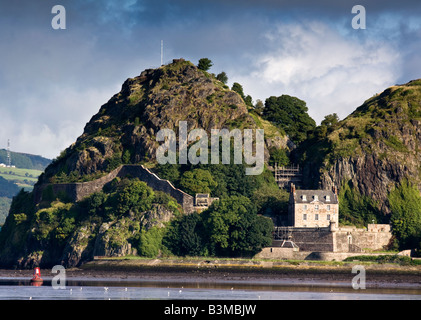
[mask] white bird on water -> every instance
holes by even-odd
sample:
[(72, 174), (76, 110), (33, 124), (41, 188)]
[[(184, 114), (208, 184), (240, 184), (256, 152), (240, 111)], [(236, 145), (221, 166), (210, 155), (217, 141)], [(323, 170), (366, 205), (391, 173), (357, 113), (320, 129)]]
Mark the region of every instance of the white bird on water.
[(107, 291), (108, 291), (108, 287), (104, 287), (104, 290)]

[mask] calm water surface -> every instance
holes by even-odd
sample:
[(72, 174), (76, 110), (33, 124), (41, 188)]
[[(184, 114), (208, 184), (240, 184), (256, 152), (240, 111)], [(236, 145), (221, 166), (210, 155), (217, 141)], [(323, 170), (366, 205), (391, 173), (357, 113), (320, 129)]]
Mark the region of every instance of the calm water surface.
[(380, 286), (367, 285), (367, 290), (355, 290), (345, 283), (277, 282), (250, 282), (246, 283), (238, 281), (226, 282), (197, 282), (181, 281), (177, 282), (171, 281), (144, 281), (105, 279), (98, 280), (92, 279), (68, 280), (63, 289), (54, 289), (51, 284), (51, 279), (45, 279), (41, 286), (32, 286), (28, 278), (12, 278), (2, 277), (0, 281), (0, 300), (7, 300), (136, 300), (143, 300), (147, 299), (162, 300), (282, 300), (312, 299), (317, 300), (421, 300), (421, 286), (412, 285), (397, 285), (391, 288)]

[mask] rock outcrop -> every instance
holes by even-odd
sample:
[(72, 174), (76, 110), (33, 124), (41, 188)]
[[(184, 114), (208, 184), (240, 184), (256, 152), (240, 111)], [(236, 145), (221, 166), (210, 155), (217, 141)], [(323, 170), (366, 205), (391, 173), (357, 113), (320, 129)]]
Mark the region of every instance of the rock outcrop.
[(388, 194), (398, 186), (402, 181), (407, 180), (417, 186), (421, 186), (421, 173), (420, 169), (421, 157), (421, 80), (416, 80), (404, 85), (394, 86), (368, 100), (353, 113), (333, 127), (326, 137), (316, 139), (311, 147), (313, 152), (307, 155), (304, 171), (305, 181), (308, 186), (329, 189), (334, 185), (339, 187), (344, 183), (351, 182), (352, 186), (362, 195), (368, 196), (376, 202), (382, 212), (386, 215), (390, 213)]

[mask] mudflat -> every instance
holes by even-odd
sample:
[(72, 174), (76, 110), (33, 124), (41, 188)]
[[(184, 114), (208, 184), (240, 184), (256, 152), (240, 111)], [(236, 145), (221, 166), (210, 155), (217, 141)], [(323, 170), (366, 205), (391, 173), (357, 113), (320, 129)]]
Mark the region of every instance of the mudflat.
[[(421, 266), (405, 266), (393, 264), (378, 264), (350, 263), (326, 264), (306, 262), (281, 262), (242, 260), (189, 260), (153, 259), (128, 259), (124, 260), (106, 259), (98, 259), (84, 264), (78, 268), (66, 269), (66, 276), (70, 279), (101, 279), (135, 281), (166, 281), (189, 282), (215, 282), (272, 283), (328, 283), (337, 282), (350, 283), (357, 274), (352, 272), (352, 267), (358, 265), (364, 268), (367, 284), (371, 286), (381, 286), (385, 287), (406, 286), (421, 288)], [(32, 270), (12, 270), (0, 269), (0, 277), (13, 278), (32, 278)], [(41, 272), (46, 279), (54, 276), (48, 268)]]

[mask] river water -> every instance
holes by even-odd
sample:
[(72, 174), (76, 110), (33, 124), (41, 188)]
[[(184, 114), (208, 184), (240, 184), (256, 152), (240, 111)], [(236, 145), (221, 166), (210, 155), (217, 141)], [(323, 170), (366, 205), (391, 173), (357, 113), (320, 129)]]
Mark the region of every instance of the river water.
[(350, 283), (338, 282), (323, 283), (313, 282), (291, 282), (287, 281), (273, 282), (261, 282), (257, 281), (245, 283), (241, 281), (222, 282), (178, 281), (142, 281), (107, 279), (71, 279), (62, 284), (62, 288), (53, 288), (51, 279), (45, 279), (40, 286), (32, 286), (28, 278), (0, 277), (0, 300), (151, 300), (263, 300), (299, 300), (303, 299), (310, 300), (421, 300), (421, 286), (408, 284), (389, 287), (382, 285), (372, 285), (368, 284), (366, 289), (353, 290)]

